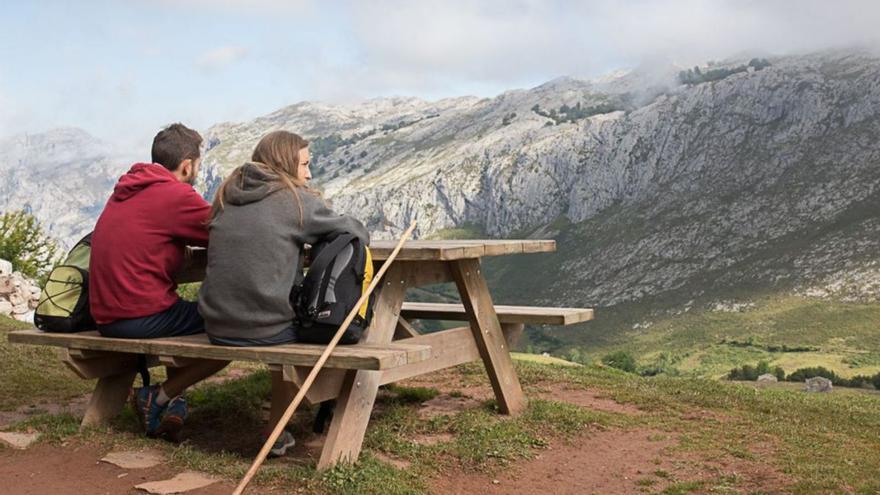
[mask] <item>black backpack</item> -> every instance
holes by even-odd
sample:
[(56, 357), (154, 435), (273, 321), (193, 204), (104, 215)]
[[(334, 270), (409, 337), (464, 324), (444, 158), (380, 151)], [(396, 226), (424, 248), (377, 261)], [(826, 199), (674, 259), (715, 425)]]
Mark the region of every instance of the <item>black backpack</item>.
[(90, 313), (88, 296), (89, 290), (89, 265), (92, 233), (89, 233), (72, 248), (62, 263), (54, 267), (49, 274), (35, 311), (34, 322), (39, 329), (49, 332), (62, 333), (71, 333), (94, 329), (95, 323)]
[[(312, 262), (304, 279), (292, 289), (291, 301), (296, 314), (296, 330), (297, 342), (328, 344), (344, 320), (366, 290), (373, 278), (373, 266), (370, 251), (355, 235), (344, 233), (330, 240), (320, 242), (312, 247)], [(354, 344), (358, 342), (372, 319), (375, 294), (374, 292), (363, 305), (340, 340), (339, 344)]]

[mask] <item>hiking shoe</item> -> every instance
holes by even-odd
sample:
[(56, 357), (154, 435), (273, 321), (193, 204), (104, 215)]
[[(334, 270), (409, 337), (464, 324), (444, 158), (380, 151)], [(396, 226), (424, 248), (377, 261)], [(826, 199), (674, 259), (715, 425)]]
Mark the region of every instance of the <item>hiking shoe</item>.
[(156, 432), (161, 422), (161, 417), (166, 407), (157, 405), (156, 401), (159, 391), (159, 385), (155, 385), (148, 387), (141, 387), (133, 390), (131, 403), (137, 417), (146, 435), (151, 437), (156, 436)]
[[(275, 442), (269, 452), (268, 457), (279, 457), (285, 455), (287, 450), (295, 445), (295, 440), (292, 434), (285, 429)], [(265, 433), (262, 437), (264, 442), (268, 439), (268, 435)]]
[(171, 441), (176, 443), (180, 441), (180, 434), (188, 412), (186, 400), (183, 396), (178, 396), (171, 399), (166, 406), (164, 414), (156, 431), (156, 436), (165, 436)]

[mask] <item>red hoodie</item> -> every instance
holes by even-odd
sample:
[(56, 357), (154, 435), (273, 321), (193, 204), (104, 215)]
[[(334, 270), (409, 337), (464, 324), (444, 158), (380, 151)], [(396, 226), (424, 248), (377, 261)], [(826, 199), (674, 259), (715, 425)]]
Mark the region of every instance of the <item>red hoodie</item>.
[(166, 310), (178, 300), (173, 276), (182, 265), (185, 245), (207, 246), (208, 238), (207, 224), (212, 207), (189, 185), (181, 182), (162, 165), (138, 163), (120, 178), (97, 223), (93, 234), (90, 263), (89, 292), (91, 313), (98, 324), (107, 324), (119, 319), (129, 319), (151, 315)]

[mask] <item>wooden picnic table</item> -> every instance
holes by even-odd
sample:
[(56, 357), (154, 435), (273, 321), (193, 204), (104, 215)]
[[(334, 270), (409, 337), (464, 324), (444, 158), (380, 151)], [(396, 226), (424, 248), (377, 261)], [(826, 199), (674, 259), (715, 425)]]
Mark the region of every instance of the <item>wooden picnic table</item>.
[[(475, 354), (479, 355), (485, 366), (501, 412), (505, 414), (517, 414), (526, 406), (525, 399), (513, 365), (508, 343), (503, 333), (480, 263), (481, 257), (507, 254), (549, 252), (555, 251), (555, 241), (512, 240), (468, 241), (451, 241), (410, 241), (405, 244), (385, 276), (375, 306), (374, 318), (363, 342), (373, 344), (391, 344), (395, 337), (408, 343), (431, 345), (431, 355), (429, 359), (383, 372), (360, 370), (346, 372), (339, 388), (336, 409), (318, 465), (319, 469), (333, 464), (340, 459), (357, 459), (374, 402), (380, 385), (450, 367), (473, 360)], [(470, 326), (423, 335), (415, 333), (403, 323), (401, 316), (406, 289), (453, 281), (457, 288)], [(316, 394), (333, 395), (340, 376), (339, 372), (329, 371), (321, 383), (315, 383)], [(378, 263), (387, 258), (394, 246), (394, 241), (373, 241), (371, 251)]]
[[(309, 403), (317, 403), (336, 398), (336, 406), (317, 469), (325, 469), (339, 461), (357, 461), (379, 386), (477, 360), (484, 362), (501, 414), (516, 414), (524, 409), (526, 402), (510, 356), (510, 343), (521, 332), (525, 323), (572, 324), (592, 319), (592, 309), (494, 306), (480, 263), (481, 257), (522, 253), (545, 253), (555, 251), (555, 240), (446, 240), (442, 241), (407, 241), (386, 274), (375, 302), (373, 320), (361, 343), (337, 348), (305, 397)], [(129, 341), (101, 337), (94, 334), (48, 334), (35, 330), (10, 333), (9, 342), (62, 346), (68, 347), (67, 364), (84, 378), (92, 377), (90, 365), (110, 351), (131, 361), (134, 352), (158, 356), (160, 364), (175, 365), (194, 358), (239, 359), (266, 362), (272, 369), (282, 371), (284, 380), (300, 385), (323, 347), (309, 344), (294, 344), (263, 348), (235, 348), (210, 345), (204, 335), (187, 337)], [(104, 419), (122, 406), (116, 404), (122, 386), (134, 379), (133, 371), (126, 367), (125, 376), (93, 374), (101, 377), (83, 422), (88, 425)], [(461, 304), (404, 303), (406, 289), (453, 281), (460, 295)], [(422, 335), (408, 322), (413, 319), (466, 320), (468, 325)], [(193, 252), (189, 265), (177, 279), (182, 282), (202, 280), (204, 276), (205, 254), (203, 250)], [(377, 268), (389, 255), (396, 243), (382, 240), (371, 243), (372, 255)], [(114, 366), (131, 366), (129, 361)]]

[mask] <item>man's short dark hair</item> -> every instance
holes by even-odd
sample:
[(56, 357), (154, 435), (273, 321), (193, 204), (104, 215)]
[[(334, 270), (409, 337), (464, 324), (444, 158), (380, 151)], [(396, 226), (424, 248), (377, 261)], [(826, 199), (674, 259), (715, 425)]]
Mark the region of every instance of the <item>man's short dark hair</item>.
[(175, 171), (183, 160), (190, 159), (194, 160), (200, 157), (200, 146), (202, 142), (202, 136), (196, 131), (188, 128), (180, 123), (175, 123), (166, 127), (155, 136), (152, 146), (152, 162), (160, 164), (170, 171)]

